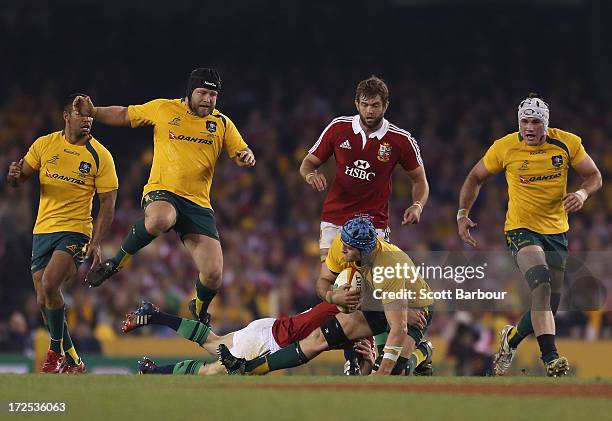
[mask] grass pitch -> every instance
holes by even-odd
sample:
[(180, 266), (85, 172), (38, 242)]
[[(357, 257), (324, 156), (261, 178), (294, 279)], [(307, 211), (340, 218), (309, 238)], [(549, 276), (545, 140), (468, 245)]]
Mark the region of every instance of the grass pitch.
[[(59, 419), (98, 420), (106, 421), (127, 419), (152, 420), (194, 419), (213, 420), (327, 420), (348, 419), (355, 420), (402, 419), (435, 420), (554, 420), (601, 419), (612, 413), (612, 379), (510, 377), (506, 378), (462, 378), (444, 377), (422, 378), (348, 378), (340, 376), (294, 376), (232, 377), (93, 375), (74, 376), (64, 375), (20, 375), (2, 374), (0, 378), (1, 419), (10, 419), (7, 402), (67, 402), (66, 414), (47, 415)], [(47, 418), (39, 413), (31, 418)]]

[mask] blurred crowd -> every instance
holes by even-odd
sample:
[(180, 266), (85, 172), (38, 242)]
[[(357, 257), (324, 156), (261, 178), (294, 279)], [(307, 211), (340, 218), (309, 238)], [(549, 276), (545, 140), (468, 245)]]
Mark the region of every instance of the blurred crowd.
[[(464, 57), (481, 63), (466, 71), (457, 63), (442, 67), (437, 55), (424, 56), (417, 69), (404, 55), (399, 66), (387, 71), (384, 59), (374, 62), (360, 61), (350, 70), (337, 62), (352, 54), (328, 52), (316, 58), (318, 65), (294, 62), (264, 66), (265, 58), (256, 58), (252, 50), (244, 56), (218, 56), (225, 85), (217, 107), (232, 118), (258, 158), (255, 169), (240, 169), (224, 155), (217, 164), (211, 198), (224, 252), (223, 288), (211, 305), (213, 329), (222, 333), (236, 329), (259, 317), (296, 314), (319, 302), (313, 288), (319, 269), (318, 246), (320, 208), (325, 194), (315, 192), (301, 179), (298, 170), (301, 161), (332, 117), (354, 114), (353, 96), (356, 83), (374, 72), (388, 81), (392, 100), (386, 118), (413, 134), (419, 143), (432, 193), (418, 226), (400, 227), (401, 215), (410, 201), (410, 183), (400, 167), (395, 172), (391, 208), (391, 241), (405, 250), (464, 250), (456, 232), (455, 216), (460, 185), (474, 163), (480, 158), (491, 141), (517, 129), (516, 106), (529, 92), (537, 87), (551, 105), (551, 126), (577, 133), (603, 173), (604, 189), (589, 200), (584, 210), (571, 216), (569, 238), (571, 251), (609, 251), (612, 240), (612, 187), (607, 184), (612, 168), (612, 107), (592, 93), (592, 83), (561, 56), (548, 58), (549, 73), (535, 77), (514, 63), (523, 63), (527, 55), (522, 48), (510, 49), (504, 59), (489, 63), (483, 58), (500, 56), (495, 42), (480, 38)], [(36, 179), (15, 190), (3, 183), (9, 163), (22, 157), (36, 137), (62, 128), (60, 102), (76, 82), (101, 105), (140, 103), (156, 97), (181, 97), (188, 69), (206, 63), (192, 59), (175, 79), (159, 75), (160, 83), (136, 83), (145, 73), (137, 64), (120, 67), (99, 59), (89, 79), (72, 71), (39, 75), (30, 68), (22, 74), (15, 69), (13, 82), (0, 88), (0, 253), (1, 283), (0, 352), (29, 348), (29, 333), (42, 324), (29, 273), (32, 225), (36, 217), (38, 194)], [(83, 264), (77, 278), (65, 288), (68, 321), (75, 344), (81, 352), (99, 352), (99, 340), (118, 334), (121, 317), (147, 299), (169, 312), (188, 316), (186, 303), (194, 296), (195, 267), (174, 231), (161, 236), (135, 256), (127, 267), (98, 289), (88, 289), (82, 281), (88, 268)], [(113, 153), (120, 180), (119, 199), (111, 232), (104, 244), (104, 257), (112, 256), (135, 220), (141, 216), (140, 197), (148, 176), (152, 155), (152, 130), (110, 129), (94, 123), (93, 134)], [(481, 353), (484, 359), (478, 367), (461, 368), (475, 373), (485, 369), (496, 329), (521, 314), (478, 314), (469, 317), (438, 311), (430, 332), (448, 337), (454, 358), (474, 362), (469, 353)], [(473, 231), (482, 249), (504, 251), (503, 229), (506, 195), (505, 180), (500, 175), (484, 186), (472, 217), (480, 225)], [(561, 335), (591, 339), (612, 337), (612, 314), (569, 312), (559, 314), (558, 328)], [(116, 28), (99, 48), (103, 53), (122, 33)], [(243, 74), (243, 66), (253, 57), (253, 68)], [(50, 36), (52, 30), (36, 27), (44, 35)], [(577, 179), (570, 178), (570, 189), (577, 187)], [(155, 334), (170, 335), (167, 330), (159, 329)], [(325, 168), (333, 175), (333, 163)], [(103, 76), (113, 72), (112, 81)]]

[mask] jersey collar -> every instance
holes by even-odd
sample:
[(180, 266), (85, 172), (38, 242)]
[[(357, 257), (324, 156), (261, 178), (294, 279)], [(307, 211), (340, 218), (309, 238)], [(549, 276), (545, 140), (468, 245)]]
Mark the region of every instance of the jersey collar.
[[(389, 122), (384, 117), (381, 127), (375, 132), (370, 134), (367, 138), (372, 138), (376, 137), (380, 140), (384, 137), (389, 129)], [(352, 128), (355, 134), (359, 134), (360, 132), (364, 132), (360, 124), (360, 120), (359, 113), (353, 117), (352, 122)]]
[(67, 138), (64, 130), (63, 129), (60, 131), (60, 135), (63, 140), (70, 145), (76, 147), (82, 147), (90, 143), (93, 138), (93, 135), (90, 133), (88, 138), (86, 142), (82, 145), (80, 145), (72, 144)]

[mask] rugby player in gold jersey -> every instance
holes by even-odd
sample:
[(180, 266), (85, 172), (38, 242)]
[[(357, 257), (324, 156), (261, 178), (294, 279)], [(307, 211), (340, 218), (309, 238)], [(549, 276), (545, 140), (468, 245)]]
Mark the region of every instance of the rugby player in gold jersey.
[[(31, 270), (38, 302), (50, 334), (50, 347), (42, 369), (43, 373), (83, 373), (87, 369), (75, 350), (65, 320), (65, 308), (61, 285), (75, 276), (78, 266), (85, 257), (92, 256), (94, 266), (101, 260), (100, 242), (106, 234), (113, 220), (118, 181), (112, 156), (108, 150), (90, 134), (93, 118), (77, 114), (73, 108), (73, 99), (83, 94), (73, 94), (65, 102), (63, 114), (65, 124), (64, 129), (38, 138), (31, 146), (23, 159), (10, 165), (8, 176), (8, 183), (15, 188), (37, 172), (40, 184), (40, 202), (33, 237)], [(100, 204), (94, 230), (91, 215), (94, 192), (98, 195)]]
[[(547, 374), (554, 377), (567, 374), (569, 367), (568, 359), (559, 356), (555, 343), (555, 325), (554, 316), (559, 306), (567, 252), (568, 213), (579, 211), (588, 197), (602, 186), (602, 177), (596, 165), (586, 152), (579, 136), (556, 128), (549, 128), (549, 108), (547, 103), (533, 93), (518, 106), (519, 131), (509, 134), (494, 142), (480, 161), (476, 164), (467, 177), (460, 192), (459, 209), (457, 216), (458, 232), (461, 239), (472, 247), (478, 245), (468, 230), (476, 225), (468, 216), (483, 183), (492, 175), (503, 171), (507, 180), (509, 201), (504, 230), (507, 244), (531, 290), (531, 309), (524, 314), (516, 326), (505, 326), (501, 332), (500, 348), (494, 359), (494, 370), (496, 375), (504, 375), (509, 369), (517, 347), (521, 340), (532, 333), (536, 335)], [(567, 193), (567, 177), (571, 166), (583, 180), (578, 191)]]
[(189, 305), (194, 317), (205, 323), (209, 323), (208, 307), (222, 281), (223, 256), (210, 199), (210, 191), (216, 162), (223, 148), (238, 166), (251, 167), (255, 165), (255, 158), (232, 121), (215, 107), (221, 87), (221, 81), (218, 71), (210, 68), (200, 68), (192, 71), (189, 78), (185, 97), (178, 99), (156, 99), (141, 105), (95, 107), (89, 97), (77, 97), (74, 102), (75, 109), (83, 115), (95, 117), (97, 121), (110, 125), (131, 127), (154, 126), (154, 156), (149, 180), (144, 188), (142, 202), (144, 217), (136, 221), (115, 256), (94, 267), (87, 276), (87, 282), (92, 286), (98, 286), (121, 268), (131, 256), (147, 245), (159, 235), (172, 229), (177, 232), (193, 259), (199, 273), (195, 281), (196, 297)]

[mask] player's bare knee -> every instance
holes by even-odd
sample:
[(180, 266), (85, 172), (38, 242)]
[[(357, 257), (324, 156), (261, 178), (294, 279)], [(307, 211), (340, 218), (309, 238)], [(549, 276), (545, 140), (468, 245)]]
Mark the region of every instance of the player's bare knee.
[(59, 288), (62, 283), (50, 277), (43, 277), (42, 282), (42, 288), (43, 300), (45, 304), (49, 299), (54, 299), (59, 292)]
[(173, 215), (156, 213), (155, 214), (147, 215), (145, 217), (145, 227), (148, 233), (156, 236), (166, 232), (171, 229), (174, 224), (174, 219)]
[(315, 349), (317, 352), (321, 352), (327, 350), (329, 347), (326, 339), (321, 330), (321, 328), (319, 328), (314, 331), (312, 339), (312, 344)]
[(205, 279), (212, 283), (220, 282), (222, 277), (222, 265), (221, 265), (216, 264), (211, 267), (206, 268), (205, 270), (200, 272), (201, 279)]

